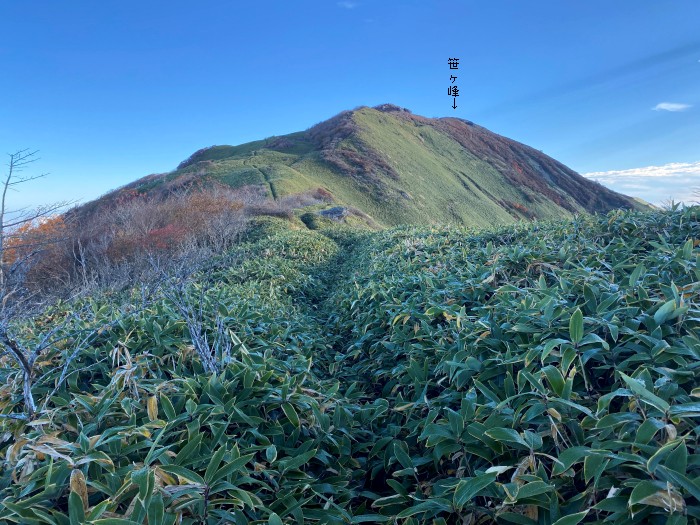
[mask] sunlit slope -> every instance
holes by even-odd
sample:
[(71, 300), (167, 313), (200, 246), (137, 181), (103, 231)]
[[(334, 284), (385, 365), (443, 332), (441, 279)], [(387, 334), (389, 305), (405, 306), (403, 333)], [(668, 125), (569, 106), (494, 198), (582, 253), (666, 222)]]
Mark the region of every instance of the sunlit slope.
[(171, 173), (138, 181), (128, 187), (141, 191), (158, 191), (159, 185), (177, 186), (178, 181), (218, 182), (230, 187), (262, 186), (269, 198), (275, 199), (317, 188), (329, 190), (338, 204), (356, 207), (386, 226), (408, 223), (459, 224), (473, 226), (505, 224), (520, 220), (565, 218), (580, 212), (606, 212), (615, 208), (639, 208), (643, 205), (584, 178), (555, 160), (532, 148), (493, 133), (468, 121), (451, 118), (434, 119), (422, 117), (392, 105), (365, 107), (342, 113), (305, 131), (234, 146), (216, 146), (198, 151)]

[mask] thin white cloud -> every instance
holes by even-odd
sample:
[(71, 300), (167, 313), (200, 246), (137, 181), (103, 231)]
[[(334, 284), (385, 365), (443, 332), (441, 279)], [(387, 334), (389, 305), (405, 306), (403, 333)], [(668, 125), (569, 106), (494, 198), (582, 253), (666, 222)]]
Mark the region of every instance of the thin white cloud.
[(588, 178), (607, 177), (631, 177), (635, 178), (644, 177), (660, 177), (673, 176), (681, 174), (695, 174), (700, 173), (700, 161), (692, 163), (671, 163), (660, 166), (651, 166), (622, 170), (617, 170), (602, 172), (592, 172), (583, 175)]
[(700, 201), (700, 161), (691, 163), (671, 163), (660, 166), (651, 166), (622, 170), (585, 173), (584, 177), (594, 180), (616, 191), (632, 196), (641, 198), (653, 204), (661, 204), (670, 200), (689, 204)]
[(352, 9), (357, 8), (359, 4), (355, 2), (351, 1), (341, 1), (337, 3), (338, 6), (347, 9)]
[(652, 109), (656, 111), (661, 111), (678, 112), (685, 111), (693, 106), (693, 105), (681, 103), (663, 102), (658, 104), (654, 107)]

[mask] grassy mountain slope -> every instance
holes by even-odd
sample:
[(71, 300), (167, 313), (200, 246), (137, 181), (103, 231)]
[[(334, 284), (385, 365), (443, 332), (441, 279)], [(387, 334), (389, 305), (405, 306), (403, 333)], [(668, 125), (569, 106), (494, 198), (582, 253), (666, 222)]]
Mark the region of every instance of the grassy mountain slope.
[[(322, 187), (332, 193), (336, 203), (355, 207), (368, 214), (381, 225), (448, 223), (481, 227), (509, 223), (523, 219), (550, 219), (567, 217), (580, 212), (606, 212), (615, 208), (643, 208), (641, 204), (584, 178), (539, 151), (495, 134), (470, 122), (453, 118), (432, 119), (418, 116), (398, 107), (386, 104), (375, 108), (366, 107), (342, 113), (305, 131), (235, 146), (216, 146), (198, 151), (171, 173), (139, 180), (123, 189), (143, 193), (165, 194), (173, 188), (216, 181), (232, 188), (251, 186), (263, 187), (269, 198), (275, 199)], [(104, 199), (116, 198), (119, 192)]]
[[(485, 231), (424, 226), (367, 233), (348, 229), (290, 230), (286, 222), (268, 219), (253, 238), (190, 278), (175, 277), (161, 288), (73, 301), (10, 331), (22, 348), (33, 348), (50, 332), (52, 342), (37, 361), (32, 388), (39, 410), (29, 419), (23, 418), (22, 378), (8, 356), (0, 357), (0, 523), (168, 524), (403, 523), (559, 523), (689, 523), (700, 518), (700, 442), (697, 429), (700, 350), (700, 217), (696, 208), (649, 213), (622, 211), (561, 222), (513, 225)], [(213, 358), (219, 372), (207, 372), (202, 355)]]

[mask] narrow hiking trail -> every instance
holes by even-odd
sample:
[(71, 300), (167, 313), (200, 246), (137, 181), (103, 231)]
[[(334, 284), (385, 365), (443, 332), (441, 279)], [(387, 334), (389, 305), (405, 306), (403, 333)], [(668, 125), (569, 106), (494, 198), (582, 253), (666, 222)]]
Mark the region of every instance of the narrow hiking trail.
[(256, 170), (261, 174), (263, 179), (265, 183), (268, 187), (271, 195), (274, 201), (278, 201), (278, 195), (273, 183), (268, 173), (261, 167), (257, 165), (251, 163), (251, 159), (245, 159), (244, 164)]
[(273, 200), (278, 201), (278, 195), (270, 176), (266, 171), (270, 166), (265, 167), (261, 167), (255, 166), (256, 169), (262, 174), (264, 179), (270, 190)]
[(297, 297), (294, 303), (305, 315), (310, 323), (310, 331), (324, 335), (326, 342), (326, 354), (323, 359), (314, 359), (314, 367), (320, 378), (327, 379), (336, 378), (336, 374), (330, 371), (327, 366), (329, 360), (333, 361), (333, 356), (342, 355), (348, 347), (352, 345), (354, 335), (341, 330), (337, 321), (344, 314), (338, 310), (340, 306), (336, 295), (340, 288), (354, 282), (353, 274), (359, 269), (358, 255), (372, 236), (370, 232), (355, 232), (344, 235), (336, 235), (320, 232), (318, 233), (332, 240), (338, 247), (338, 252), (328, 260), (311, 268), (309, 272), (315, 281), (312, 293)]

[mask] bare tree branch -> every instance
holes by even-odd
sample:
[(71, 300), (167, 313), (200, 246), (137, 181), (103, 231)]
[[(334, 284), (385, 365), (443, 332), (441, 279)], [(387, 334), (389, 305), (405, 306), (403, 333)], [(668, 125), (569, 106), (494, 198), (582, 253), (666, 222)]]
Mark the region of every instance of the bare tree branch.
[[(37, 151), (22, 149), (9, 154), (6, 174), (0, 179), (0, 347), (17, 362), (22, 372), (24, 404), (27, 417), (31, 418), (37, 410), (32, 391), (34, 366), (37, 359), (54, 341), (55, 336), (64, 328), (65, 324), (55, 325), (30, 351), (8, 332), (8, 327), (22, 304), (23, 289), (23, 271), (46, 245), (56, 239), (42, 239), (16, 230), (21, 227), (49, 217), (65, 207), (66, 203), (52, 204), (34, 209), (24, 208), (10, 212), (7, 205), (8, 191), (24, 183), (43, 178), (46, 174), (34, 175), (20, 175), (23, 170), (38, 160)], [(14, 250), (13, 260), (8, 260), (8, 249)], [(8, 245), (10, 240), (19, 241)]]
[(0, 344), (4, 345), (9, 354), (13, 356), (20, 366), (23, 373), (23, 392), (25, 409), (30, 417), (36, 412), (36, 406), (31, 389), (33, 372), (33, 361), (26, 356), (26, 351), (22, 349), (18, 342), (11, 338), (8, 334), (5, 326), (0, 323)]

